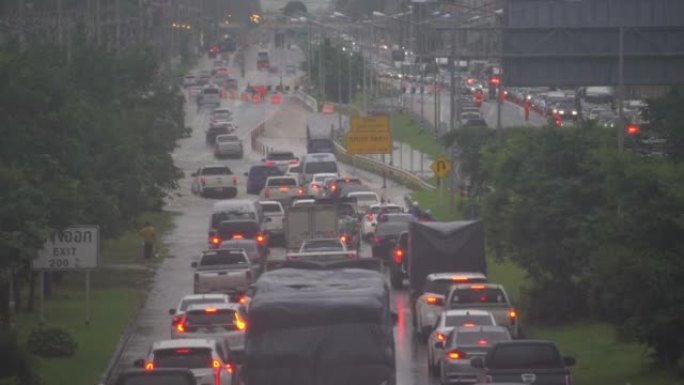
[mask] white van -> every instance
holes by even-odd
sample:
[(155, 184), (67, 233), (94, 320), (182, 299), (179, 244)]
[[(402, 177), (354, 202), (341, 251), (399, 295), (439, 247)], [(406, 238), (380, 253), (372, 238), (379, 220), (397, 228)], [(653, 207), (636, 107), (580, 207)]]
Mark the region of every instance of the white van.
[(202, 89), (201, 93), (197, 96), (201, 98), (200, 101), (200, 105), (205, 106), (209, 105), (210, 106), (214, 106), (218, 107), (221, 103), (221, 94), (220, 90), (216, 87), (209, 86)]
[(339, 169), (335, 155), (330, 153), (311, 153), (303, 156), (300, 162), (301, 168), (299, 176), (299, 182), (301, 186), (308, 185), (312, 180), (314, 174), (325, 173), (333, 173), (339, 175)]

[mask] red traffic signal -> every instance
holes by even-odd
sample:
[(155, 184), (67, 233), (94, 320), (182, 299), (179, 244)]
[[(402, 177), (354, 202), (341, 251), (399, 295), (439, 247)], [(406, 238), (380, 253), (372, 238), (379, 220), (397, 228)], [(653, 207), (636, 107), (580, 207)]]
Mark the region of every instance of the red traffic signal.
[(639, 134), (640, 132), (640, 126), (636, 124), (631, 123), (626, 126), (625, 130), (628, 136), (635, 136)]

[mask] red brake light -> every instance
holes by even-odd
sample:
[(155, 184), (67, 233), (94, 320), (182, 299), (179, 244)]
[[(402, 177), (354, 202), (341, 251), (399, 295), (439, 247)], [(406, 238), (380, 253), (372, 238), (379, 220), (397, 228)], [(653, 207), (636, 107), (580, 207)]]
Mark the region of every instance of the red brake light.
[(349, 183), (350, 182), (350, 178), (345, 178), (345, 183)]
[(437, 341), (444, 341), (446, 340), (446, 336), (442, 333), (437, 333), (436, 336)]
[(483, 285), (471, 285), (470, 288), (474, 290), (481, 290), (485, 289), (485, 286)]
[(509, 317), (513, 319), (517, 317), (517, 314), (515, 310), (511, 310), (510, 312), (509, 310)]
[(173, 326), (177, 325), (177, 324), (180, 320), (181, 319), (177, 316), (173, 316), (172, 320), (172, 324)]
[(460, 359), (464, 359), (466, 358), (466, 354), (464, 352), (457, 350), (453, 350), (448, 352), (447, 353), (447, 357), (450, 359), (456, 360)]
[(468, 277), (464, 276), (454, 276), (453, 278), (452, 276), (452, 281), (457, 282), (467, 282), (469, 281)]
[(369, 213), (367, 216), (367, 218), (369, 221), (373, 221), (374, 217), (374, 214), (373, 213)]
[(483, 345), (488, 345), (489, 343), (489, 341), (485, 339), (479, 339), (478, 341), (478, 345), (485, 346)]
[(334, 191), (337, 189), (337, 185), (336, 184), (332, 184), (331, 186), (331, 190)]
[(221, 241), (221, 240), (218, 236), (215, 236), (211, 237), (211, 244), (215, 245), (219, 245)]
[(228, 362), (225, 366), (225, 368), (228, 374), (232, 374), (234, 371), (233, 365), (229, 363)]
[(296, 159), (292, 159), (291, 161), (290, 159), (290, 164), (293, 164), (294, 165), (298, 163), (298, 160)]
[(241, 234), (234, 234), (232, 238), (232, 239), (236, 239), (241, 240), (239, 239), (244, 239), (243, 235)]
[(473, 323), (466, 323), (462, 326), (467, 327), (475, 327), (475, 324)]
[(146, 371), (150, 371), (154, 370), (154, 366), (153, 362), (147, 362), (144, 367), (144, 368)]
[(343, 235), (339, 237), (340, 241), (346, 245), (348, 240), (346, 235)]
[(398, 248), (394, 250), (394, 262), (398, 264), (401, 264), (403, 257), (404, 253), (402, 249)]
[(266, 239), (266, 237), (265, 236), (261, 234), (257, 234), (256, 239), (257, 243), (264, 245), (263, 244), (265, 243)]
[(269, 160), (268, 159), (265, 163), (265, 165), (270, 166), (274, 164), (274, 162)]
[(221, 364), (219, 360), (214, 359), (213, 361), (212, 359), (212, 367), (216, 369), (217, 369), (221, 367)]
[(217, 311), (217, 309), (215, 308), (206, 308), (204, 309), (205, 313), (216, 313)]
[(429, 304), (435, 304), (437, 303), (437, 299), (438, 298), (434, 297), (431, 296), (426, 298), (426, 302)]
[(240, 297), (238, 302), (241, 304), (246, 304), (247, 299), (246, 296), (241, 296), (243, 297)]
[(190, 353), (190, 349), (178, 349), (177, 348), (176, 353), (181, 354), (186, 354)]
[(311, 184), (311, 188), (315, 190), (320, 188), (320, 185), (316, 183), (312, 183), (314, 184)]
[(284, 192), (285, 192), (289, 191), (289, 187), (285, 186), (280, 186), (279, 189), (279, 191)]
[(184, 322), (180, 321), (176, 326), (176, 329), (178, 333), (184, 333), (185, 331), (185, 326)]
[(304, 193), (304, 189), (300, 187), (301, 188), (298, 188), (297, 192), (299, 195), (303, 195)]

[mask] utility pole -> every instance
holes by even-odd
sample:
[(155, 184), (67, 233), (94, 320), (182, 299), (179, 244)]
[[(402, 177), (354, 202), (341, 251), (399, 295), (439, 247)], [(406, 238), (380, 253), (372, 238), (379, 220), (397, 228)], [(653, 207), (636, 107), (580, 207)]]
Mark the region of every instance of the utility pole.
[[(451, 134), (455, 128), (455, 83), (455, 30), (451, 32), (450, 47), (450, 53), (448, 61), (448, 64), (450, 72), (450, 85), (449, 102), (450, 107), (449, 130)], [(450, 178), (449, 207), (450, 213), (453, 213), (455, 208), (455, 191), (454, 189), (456, 182), (452, 172)], [(451, 166), (453, 168), (455, 163), (454, 150), (454, 146), (453, 144), (448, 148)]]
[[(340, 47), (336, 51), (338, 68), (337, 69), (338, 77), (337, 75), (338, 107), (337, 111), (338, 119), (338, 128), (339, 132), (342, 132), (342, 115), (339, 110), (339, 107), (342, 103), (342, 51)], [(341, 47), (341, 35), (338, 29), (337, 36), (338, 42)]]
[(312, 62), (313, 58), (312, 53), (312, 48), (311, 27), (311, 20), (308, 20), (308, 29), (307, 33), (308, 47), (308, 58), (307, 62), (308, 70), (308, 77), (310, 85), (313, 81), (312, 76)]
[(620, 152), (624, 151), (624, 131), (626, 122), (624, 115), (624, 37), (624, 26), (622, 1), (621, 1), (619, 20), (619, 47), (618, 70), (618, 106), (619, 124), (617, 125), (618, 135), (618, 149)]

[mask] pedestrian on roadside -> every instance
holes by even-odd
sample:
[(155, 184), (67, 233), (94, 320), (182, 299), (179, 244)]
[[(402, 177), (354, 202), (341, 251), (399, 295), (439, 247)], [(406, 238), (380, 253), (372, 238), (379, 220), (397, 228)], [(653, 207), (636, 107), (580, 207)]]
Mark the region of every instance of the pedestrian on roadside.
[(155, 246), (157, 242), (156, 231), (154, 226), (149, 222), (145, 222), (144, 227), (139, 231), (139, 235), (143, 238), (143, 255), (144, 259), (150, 259), (155, 251)]

